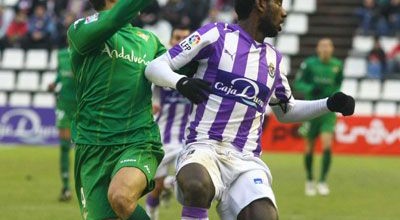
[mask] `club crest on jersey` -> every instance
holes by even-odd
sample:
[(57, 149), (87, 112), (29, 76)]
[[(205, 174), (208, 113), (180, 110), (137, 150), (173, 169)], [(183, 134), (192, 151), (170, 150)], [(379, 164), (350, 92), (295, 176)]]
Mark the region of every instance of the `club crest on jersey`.
[(145, 40), (146, 41), (150, 40), (149, 39), (149, 36), (139, 31), (136, 33), (137, 35), (138, 36)]
[(274, 67), (273, 63), (270, 63), (268, 66), (268, 73), (270, 77), (274, 78), (275, 76), (275, 65)]
[(340, 70), (340, 67), (336, 66), (332, 68), (332, 71), (336, 74), (338, 74)]

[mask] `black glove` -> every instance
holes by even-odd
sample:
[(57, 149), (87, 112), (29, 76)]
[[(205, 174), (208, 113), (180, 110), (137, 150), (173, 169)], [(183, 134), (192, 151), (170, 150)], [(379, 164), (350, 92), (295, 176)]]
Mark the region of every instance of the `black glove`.
[(192, 102), (196, 104), (202, 103), (204, 101), (208, 99), (209, 94), (211, 91), (210, 83), (207, 82), (201, 79), (195, 78), (191, 78), (183, 77), (178, 81), (176, 85), (176, 89), (184, 96), (190, 100)]
[(327, 106), (330, 111), (334, 112), (338, 112), (342, 113), (343, 116), (348, 116), (353, 114), (354, 112), (355, 106), (355, 102), (354, 98), (345, 94), (341, 92), (338, 92), (328, 98), (327, 102)]

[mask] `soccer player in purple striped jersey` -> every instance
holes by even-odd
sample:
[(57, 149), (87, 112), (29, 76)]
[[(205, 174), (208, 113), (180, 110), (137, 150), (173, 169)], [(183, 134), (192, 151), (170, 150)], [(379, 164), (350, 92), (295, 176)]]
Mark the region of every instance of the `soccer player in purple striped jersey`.
[[(153, 113), (156, 114), (156, 121), (159, 126), (161, 134), (161, 137), (165, 154), (163, 159), (159, 166), (155, 175), (155, 187), (153, 191), (148, 194), (146, 201), (146, 211), (152, 220), (159, 220), (158, 208), (160, 203), (160, 197), (162, 193), (166, 194), (170, 194), (175, 180), (175, 176), (168, 176), (168, 174), (170, 167), (174, 166), (178, 155), (183, 146), (184, 132), (187, 124), (191, 106), (191, 102), (177, 91), (172, 89), (155, 86), (153, 90)], [(190, 29), (184, 26), (178, 26), (173, 28), (171, 34), (170, 45), (173, 46), (185, 39), (190, 33)]]
[[(209, 208), (213, 199), (219, 202), (217, 208), (221, 219), (258, 220), (277, 220), (278, 216), (274, 194), (272, 190), (272, 178), (268, 167), (260, 158), (261, 151), (260, 138), (265, 111), (268, 103), (280, 122), (292, 122), (308, 120), (332, 111), (350, 115), (354, 113), (354, 99), (340, 92), (324, 99), (308, 101), (294, 100), (286, 76), (281, 53), (263, 40), (267, 37), (276, 37), (287, 14), (282, 7), (282, 0), (235, 0), (235, 9), (238, 15), (238, 24), (213, 23), (200, 28), (179, 44), (149, 64), (146, 69), (146, 77), (155, 84), (175, 88), (194, 103), (186, 133), (184, 150), (180, 153), (177, 164), (178, 199), (183, 205), (182, 220), (207, 220)], [(193, 78), (180, 75), (173, 71), (193, 61), (199, 62), (198, 70)]]

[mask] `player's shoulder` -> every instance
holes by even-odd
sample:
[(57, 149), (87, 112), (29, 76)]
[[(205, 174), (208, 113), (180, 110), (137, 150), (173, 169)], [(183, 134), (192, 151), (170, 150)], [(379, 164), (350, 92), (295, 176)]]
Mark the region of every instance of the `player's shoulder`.
[(96, 12), (96, 13), (93, 14), (86, 17), (80, 18), (76, 20), (76, 21), (71, 24), (68, 30), (69, 31), (75, 30), (79, 29), (82, 25), (89, 24), (95, 22), (99, 19), (100, 14)]
[(316, 56), (309, 56), (311, 57), (307, 57), (304, 61), (304, 63), (309, 64), (311, 64), (319, 62), (319, 58)]
[(159, 43), (160, 41), (158, 36), (152, 32), (153, 31), (147, 30), (139, 27), (135, 27), (134, 25), (133, 29), (133, 33), (135, 36), (136, 37), (141, 39), (147, 42), (148, 43), (152, 43), (156, 42)]
[(221, 34), (221, 33), (229, 24), (221, 22), (215, 22), (213, 23), (209, 23), (202, 26), (198, 29), (194, 32), (196, 32), (201, 35), (205, 35), (203, 34), (210, 32), (214, 32), (216, 34)]

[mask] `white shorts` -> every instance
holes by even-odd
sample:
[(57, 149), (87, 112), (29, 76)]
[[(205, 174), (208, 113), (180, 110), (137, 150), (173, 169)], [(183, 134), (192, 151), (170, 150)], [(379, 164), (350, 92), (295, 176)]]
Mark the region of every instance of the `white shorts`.
[[(215, 200), (219, 201), (217, 208), (218, 212), (222, 220), (236, 219), (241, 210), (254, 201), (263, 198), (267, 198), (271, 200), (275, 207), (277, 207), (274, 194), (272, 190), (272, 177), (269, 169), (265, 163), (259, 158), (250, 153), (243, 153), (233, 149), (206, 143), (193, 143), (185, 147), (185, 148), (179, 155), (177, 163), (177, 172), (186, 165), (192, 163), (197, 163), (203, 165), (208, 172), (211, 178), (215, 188)], [(180, 189), (176, 190), (178, 201), (183, 202), (183, 196)]]
[(175, 168), (177, 158), (180, 152), (182, 151), (183, 145), (182, 143), (175, 143), (173, 144), (165, 144), (163, 147), (165, 154), (163, 159), (159, 165), (159, 167), (158, 167), (154, 178), (166, 177), (169, 173), (169, 171), (171, 167)]

